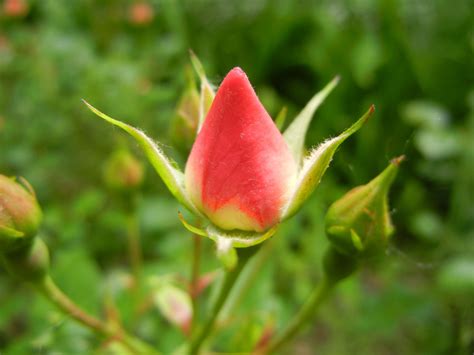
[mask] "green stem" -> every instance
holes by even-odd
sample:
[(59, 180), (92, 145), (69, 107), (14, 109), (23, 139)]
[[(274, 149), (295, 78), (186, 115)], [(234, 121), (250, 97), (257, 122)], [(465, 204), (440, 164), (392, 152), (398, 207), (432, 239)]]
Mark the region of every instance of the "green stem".
[(330, 281), (327, 277), (323, 277), (320, 283), (316, 286), (303, 306), (290, 322), (286, 328), (277, 336), (271, 340), (267, 346), (261, 351), (265, 354), (274, 354), (290, 341), (294, 338), (294, 337), (308, 321), (312, 319), (321, 304), (326, 298), (336, 283)]
[(271, 239), (266, 241), (248, 264), (248, 265), (241, 275), (224, 306), (218, 319), (224, 319), (228, 317), (231, 312), (239, 307), (241, 302), (245, 299), (245, 295), (253, 284), (256, 278), (260, 275), (260, 270), (264, 267), (265, 263), (272, 253), (275, 240)]
[(190, 286), (190, 290), (193, 312), (191, 328), (191, 331), (194, 331), (197, 323), (199, 310), (198, 307), (198, 293), (199, 279), (200, 267), (201, 245), (201, 241), (202, 237), (194, 234), (192, 238), (193, 242), (193, 256), (192, 265)]
[(50, 276), (47, 276), (33, 285), (54, 305), (64, 313), (70, 316), (80, 323), (96, 332), (97, 333), (112, 338), (121, 343), (131, 351), (134, 353), (139, 354), (145, 351), (150, 354), (158, 354), (157, 351), (147, 344), (136, 338), (128, 334), (124, 331), (108, 325), (108, 324), (90, 315), (83, 310), (76, 304), (65, 294), (64, 294), (54, 282)]
[(209, 317), (206, 321), (203, 327), (198, 330), (196, 335), (192, 338), (189, 350), (190, 355), (194, 355), (198, 354), (203, 343), (212, 331), (216, 320), (222, 308), (230, 293), (230, 292), (238, 277), (248, 261), (258, 248), (256, 247), (250, 247), (252, 248), (238, 249), (239, 257), (238, 265), (232, 270), (227, 270), (226, 272), (217, 297), (209, 313)]
[(358, 261), (350, 256), (341, 253), (332, 247), (329, 247), (326, 251), (323, 258), (323, 276), (321, 281), (313, 290), (311, 294), (302, 307), (282, 332), (261, 349), (256, 349), (256, 353), (274, 354), (290, 341), (294, 338), (294, 337), (309, 320), (314, 316), (322, 302), (326, 299), (330, 292), (338, 282), (352, 275), (357, 269), (358, 265)]
[(140, 236), (139, 225), (135, 209), (128, 214), (127, 219), (127, 233), (129, 254), (130, 262), (134, 279), (134, 285), (136, 289), (139, 287), (139, 282), (142, 265), (142, 253), (141, 249)]

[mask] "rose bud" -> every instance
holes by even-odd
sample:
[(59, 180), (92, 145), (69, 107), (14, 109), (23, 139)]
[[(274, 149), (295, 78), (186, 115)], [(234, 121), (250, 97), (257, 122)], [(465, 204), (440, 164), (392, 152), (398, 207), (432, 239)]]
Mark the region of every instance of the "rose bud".
[(148, 2), (142, 1), (144, 2), (139, 2), (135, 3), (130, 7), (129, 12), (129, 18), (131, 23), (139, 26), (143, 25), (147, 25), (153, 21), (154, 15), (154, 11), (152, 6)]
[(36, 235), (42, 219), (42, 214), (34, 193), (30, 185), (23, 179), (19, 180), (23, 183), (23, 185), (11, 178), (0, 174), (0, 252), (5, 252), (26, 244), (31, 243), (32, 239)]
[(17, 18), (25, 16), (28, 13), (29, 9), (28, 3), (24, 0), (6, 0), (3, 4), (3, 11), (5, 15), (13, 18)]
[(403, 156), (392, 160), (390, 165), (378, 176), (365, 185), (359, 186), (353, 189), (331, 205), (326, 215), (326, 233), (332, 245), (338, 252), (355, 257), (370, 257), (386, 249), (389, 238), (395, 231), (391, 221), (388, 203), (388, 195), (390, 187), (398, 171), (399, 164), (404, 158)]
[(280, 223), (294, 215), (318, 185), (339, 146), (362, 127), (374, 111), (373, 106), (358, 120), (341, 134), (322, 143), (306, 152), (304, 146), (305, 136), (314, 113), (338, 83), (337, 77), (328, 83), (320, 92), (316, 93), (298, 115), (294, 118), (282, 135), (257, 97), (245, 73), (239, 68), (233, 69), (225, 78), (216, 94), (208, 81), (202, 65), (196, 56), (191, 52), (191, 62), (201, 82), (199, 109), (198, 134), (189, 156), (184, 174), (176, 163), (166, 155), (161, 146), (142, 131), (101, 112), (86, 102), (89, 109), (106, 121), (124, 130), (136, 140), (171, 193), (186, 209), (203, 220), (202, 228), (198, 228), (185, 221), (183, 215), (179, 215), (184, 226), (193, 233), (207, 237), (215, 242), (218, 257), (230, 268), (238, 258), (235, 248), (248, 248), (260, 243), (274, 235)]
[(144, 170), (142, 163), (133, 156), (129, 151), (122, 149), (113, 153), (105, 163), (104, 174), (104, 180), (109, 188), (122, 191), (130, 191), (140, 186), (143, 182)]
[(289, 198), (289, 191), (295, 180), (297, 167), (285, 140), (257, 97), (245, 73), (239, 68), (235, 68), (226, 76), (219, 89), (194, 144), (186, 166), (185, 175), (186, 188), (194, 204), (204, 214), (217, 226), (226, 230), (235, 229), (262, 232), (280, 221), (280, 211)]

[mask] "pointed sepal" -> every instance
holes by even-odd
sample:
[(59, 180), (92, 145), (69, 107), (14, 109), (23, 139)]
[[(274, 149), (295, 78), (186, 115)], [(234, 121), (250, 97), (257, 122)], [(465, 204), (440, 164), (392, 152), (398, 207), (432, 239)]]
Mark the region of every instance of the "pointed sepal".
[(177, 164), (165, 154), (161, 148), (150, 138), (145, 133), (138, 129), (125, 123), (110, 117), (97, 109), (84, 100), (83, 101), (92, 112), (106, 121), (120, 128), (129, 134), (135, 139), (142, 149), (160, 177), (173, 195), (179, 202), (196, 215), (200, 216), (201, 214), (195, 207), (188, 197), (184, 185), (184, 174), (177, 168)]
[(287, 204), (282, 211), (282, 220), (291, 216), (297, 212), (297, 211), (317, 186), (328, 167), (338, 147), (349, 137), (360, 129), (369, 118), (375, 110), (373, 104), (369, 109), (359, 120), (337, 137), (328, 140), (324, 142), (316, 148), (312, 150), (304, 160), (298, 176), (297, 181), (290, 196), (291, 196)]
[(186, 221), (181, 213), (178, 213), (179, 218), (185, 228), (192, 233), (209, 238), (215, 242), (217, 256), (225, 268), (231, 270), (237, 265), (238, 257), (235, 248), (248, 248), (259, 244), (272, 237), (276, 232), (278, 228), (278, 224), (263, 233), (240, 231), (225, 231), (211, 224), (204, 229), (202, 229), (192, 225)]
[(306, 134), (315, 112), (318, 108), (337, 85), (339, 81), (339, 77), (335, 77), (332, 81), (327, 84), (323, 89), (313, 96), (313, 97), (288, 127), (283, 134), (297, 164), (301, 162), (302, 158)]
[(287, 113), (288, 111), (286, 106), (284, 106), (279, 112), (276, 117), (275, 120), (275, 124), (280, 131), (282, 131), (284, 125), (287, 117)]
[(199, 132), (201, 128), (207, 114), (210, 108), (215, 96), (215, 92), (206, 76), (203, 65), (193, 51), (190, 51), (190, 55), (192, 64), (196, 72), (200, 79), (200, 95), (199, 118), (198, 123), (197, 132)]

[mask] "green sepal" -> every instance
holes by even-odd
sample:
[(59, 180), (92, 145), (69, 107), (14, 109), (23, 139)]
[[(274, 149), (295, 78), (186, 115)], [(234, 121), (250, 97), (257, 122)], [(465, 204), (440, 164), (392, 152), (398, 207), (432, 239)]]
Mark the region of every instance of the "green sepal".
[(321, 179), (328, 167), (338, 147), (349, 137), (360, 129), (373, 113), (375, 109), (373, 104), (369, 109), (359, 120), (337, 137), (328, 140), (324, 142), (316, 148), (312, 150), (304, 160), (301, 168), (298, 174), (297, 181), (291, 194), (288, 202), (282, 212), (282, 219), (288, 218), (295, 214), (319, 183)]
[(364, 246), (361, 238), (354, 229), (351, 229), (350, 232), (352, 242), (354, 246), (358, 251), (362, 251), (364, 250)]
[(250, 232), (244, 231), (225, 231), (211, 224), (204, 229), (201, 229), (190, 224), (185, 220), (181, 213), (179, 213), (179, 217), (184, 227), (192, 233), (209, 238), (216, 243), (216, 250), (218, 259), (221, 261), (226, 268), (231, 270), (237, 265), (238, 257), (235, 248), (246, 248), (254, 246), (263, 242), (273, 236), (276, 232), (279, 225), (275, 225), (274, 227), (263, 233)]
[(0, 226), (0, 241), (3, 237), (12, 238), (20, 238), (24, 236), (26, 234), (22, 232), (5, 226)]
[(215, 93), (205, 73), (203, 65), (193, 51), (190, 51), (190, 56), (192, 64), (199, 78), (201, 83), (200, 88), (200, 104), (198, 125), (197, 129), (197, 133), (199, 132), (204, 122), (206, 116), (215, 97)]
[(185, 220), (183, 215), (178, 210), (178, 216), (181, 222), (186, 229), (192, 233), (193, 233), (200, 236), (207, 237), (209, 237), (208, 236), (205, 230), (204, 230), (192, 225)]
[(155, 169), (156, 171), (175, 198), (183, 205), (193, 213), (201, 217), (201, 215), (189, 198), (184, 185), (184, 174), (177, 168), (177, 164), (165, 154), (161, 148), (150, 138), (142, 131), (118, 120), (114, 119), (103, 113), (84, 100), (83, 101), (91, 111), (106, 121), (122, 129), (131, 135), (138, 143)]
[(335, 77), (332, 81), (327, 84), (323, 89), (313, 96), (313, 97), (288, 127), (283, 134), (284, 137), (297, 164), (299, 165), (302, 159), (304, 145), (306, 134), (313, 116), (318, 107), (322, 104), (327, 97), (339, 82), (339, 77)]
[(44, 279), (48, 275), (50, 263), (49, 252), (48, 248), (41, 238), (33, 237), (24, 244), (11, 251), (0, 254), (0, 260), (11, 275), (21, 280), (31, 282), (38, 282)]
[(287, 117), (287, 113), (288, 111), (286, 106), (284, 106), (279, 112), (276, 117), (275, 120), (275, 124), (280, 131), (282, 131), (282, 129), (285, 123)]
[(272, 228), (263, 233), (250, 232), (246, 231), (225, 231), (213, 225), (210, 225), (205, 229), (210, 239), (216, 240), (219, 238), (223, 238), (231, 241), (233, 247), (238, 248), (245, 248), (249, 247), (254, 246), (263, 242), (273, 236), (276, 232), (278, 228), (278, 225), (273, 226)]

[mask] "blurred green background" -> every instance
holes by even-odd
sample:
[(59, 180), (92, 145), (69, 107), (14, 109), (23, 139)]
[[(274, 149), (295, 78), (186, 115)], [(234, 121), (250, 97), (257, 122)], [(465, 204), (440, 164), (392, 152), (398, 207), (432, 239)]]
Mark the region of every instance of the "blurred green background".
[[(271, 116), (287, 105), (290, 119), (335, 75), (341, 75), (341, 83), (317, 112), (306, 141), (309, 147), (344, 130), (374, 102), (377, 112), (367, 125), (341, 147), (320, 186), (299, 214), (285, 225), (273, 241), (271, 255), (264, 262), (238, 311), (229, 315), (214, 339), (214, 349), (248, 352), (266, 330), (283, 325), (297, 310), (321, 275), (320, 258), (326, 246), (323, 218), (328, 205), (353, 186), (363, 184), (383, 169), (391, 158), (404, 153), (407, 157), (391, 192), (392, 217), (397, 230), (386, 257), (344, 282), (328, 301), (317, 319), (287, 351), (292, 354), (466, 354), (474, 352), (474, 12), (472, 0), (331, 0), (313, 1), (267, 0), (215, 1), (199, 0), (100, 1), (84, 0), (1, 0), (0, 5), (0, 173), (25, 176), (35, 188), (46, 218), (41, 233), (51, 250), (54, 276), (61, 287), (85, 309), (102, 314), (105, 298), (114, 300), (127, 327), (168, 354), (184, 340), (182, 333), (169, 324), (152, 301), (137, 319), (132, 314), (128, 289), (129, 269), (125, 224), (128, 215), (120, 196), (106, 188), (102, 178), (104, 162), (119, 147), (128, 146), (147, 166), (146, 179), (137, 203), (145, 259), (144, 278), (172, 279), (182, 289), (189, 275), (193, 241), (177, 219), (178, 206), (131, 139), (93, 115), (80, 101), (83, 97), (102, 111), (141, 128), (164, 145), (183, 167), (187, 148), (177, 146), (169, 133), (178, 100), (185, 87), (185, 68), (189, 63), (189, 48), (199, 56), (212, 83), (217, 85), (233, 66), (243, 67)], [(101, 346), (100, 340), (58, 312), (26, 286), (17, 282), (0, 269), (0, 354), (80, 354)], [(219, 269), (210, 241), (204, 240), (202, 273)], [(202, 295), (203, 306), (212, 294), (212, 288)]]

